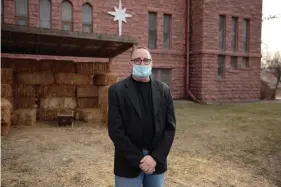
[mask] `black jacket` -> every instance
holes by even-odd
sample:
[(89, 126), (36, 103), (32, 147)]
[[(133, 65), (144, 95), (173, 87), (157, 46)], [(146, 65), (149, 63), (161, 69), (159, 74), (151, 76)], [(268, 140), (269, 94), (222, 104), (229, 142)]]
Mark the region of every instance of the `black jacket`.
[[(108, 130), (109, 136), (113, 142), (115, 147), (114, 164), (114, 174), (123, 177), (132, 178), (138, 176), (141, 170), (139, 167), (141, 159), (143, 158), (141, 143), (142, 129), (141, 123), (142, 119), (141, 108), (139, 102), (137, 91), (130, 76), (129, 77), (109, 87), (108, 98), (109, 105), (108, 116)], [(167, 169), (167, 157), (171, 148), (174, 139), (176, 124), (173, 101), (170, 89), (166, 84), (156, 80), (151, 79), (152, 96), (155, 127), (155, 134), (152, 143), (150, 153), (149, 153), (157, 162), (155, 174), (159, 174), (165, 172)]]

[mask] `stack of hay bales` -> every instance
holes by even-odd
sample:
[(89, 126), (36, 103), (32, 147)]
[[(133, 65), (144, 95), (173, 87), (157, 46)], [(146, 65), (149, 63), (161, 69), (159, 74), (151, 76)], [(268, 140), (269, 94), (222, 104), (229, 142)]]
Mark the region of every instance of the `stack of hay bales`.
[(12, 106), (10, 102), (6, 99), (5, 98), (1, 98), (1, 135), (5, 135), (4, 136), (8, 134), (10, 129), (11, 123)]
[(99, 73), (94, 75), (93, 81), (95, 85), (99, 86), (99, 107), (101, 110), (103, 117), (101, 117), (105, 120), (103, 122), (107, 123), (108, 109), (108, 90), (109, 86), (117, 82), (118, 81), (117, 74), (113, 73)]
[(42, 96), (40, 100), (40, 107), (38, 110), (38, 119), (41, 120), (56, 120), (57, 118), (57, 114), (60, 113), (69, 113), (77, 108), (76, 91), (77, 86), (86, 85), (90, 84), (91, 80), (90, 76), (73, 73), (54, 73), (54, 84), (49, 87), (46, 91), (47, 92), (42, 92)]
[(86, 86), (79, 86), (77, 89), (77, 100), (78, 106), (76, 110), (76, 118), (77, 120), (81, 120), (87, 122), (99, 122), (100, 120), (100, 115), (98, 111), (96, 110), (94, 110), (98, 108), (98, 87), (94, 85), (90, 85)]
[(12, 91), (14, 79), (13, 78), (13, 69), (9, 68), (1, 68), (1, 98), (3, 98), (7, 99), (11, 104), (13, 108), (13, 89)]
[(54, 82), (54, 78), (52, 74), (53, 73), (45, 72), (17, 72), (16, 76), (15, 93), (15, 106), (16, 110), (13, 114), (13, 121), (12, 119), (13, 124), (18, 125), (34, 125), (36, 121), (36, 108), (38, 107), (39, 97), (40, 93), (42, 89), (42, 85), (47, 86), (45, 85), (50, 85)]
[(75, 66), (72, 62), (66, 61), (47, 61), (25, 60), (22, 59), (13, 61), (13, 67), (16, 73), (15, 98), (15, 104), (17, 111), (14, 112), (13, 119), (14, 123), (19, 124), (20, 121), (26, 125), (31, 125), (35, 123), (36, 119), (43, 120), (56, 120), (57, 112), (60, 108), (65, 109), (69, 107), (72, 108), (76, 107), (75, 94), (76, 89), (75, 86), (69, 85), (59, 84), (55, 84), (55, 79), (57, 76), (59, 80), (61, 77), (60, 73), (75, 73)]
[(13, 89), (12, 91), (13, 85), (13, 69), (9, 68), (1, 68), (1, 135), (8, 135), (10, 129), (11, 123), (11, 117), (13, 109)]
[[(13, 59), (13, 61), (4, 60), (4, 67), (9, 69), (11, 76), (5, 76), (7, 82), (2, 85), (2, 90), (1, 95), (5, 95), (8, 100), (15, 101), (14, 104), (16, 110), (13, 115), (12, 122), (15, 124), (33, 125), (36, 120), (50, 121), (57, 120), (57, 113), (71, 113), (75, 110), (75, 116), (76, 120), (81, 120), (87, 122), (105, 123), (107, 121), (108, 87), (117, 81), (117, 75), (109, 72), (109, 63), (101, 62), (74, 63), (70, 61), (42, 61), (18, 59)], [(15, 73), (15, 79), (13, 82), (13, 70)], [(11, 85), (14, 81), (15, 85)]]
[(77, 93), (78, 107), (76, 110), (76, 119), (81, 120), (85, 122), (100, 123), (106, 123), (107, 119), (107, 94), (108, 86), (116, 82), (117, 78), (116, 74), (109, 73), (109, 63), (78, 63), (77, 68), (78, 72), (84, 74), (92, 76), (92, 80), (91, 85), (86, 86), (77, 88)]
[(18, 109), (13, 112), (12, 119), (12, 123), (15, 125), (21, 125), (30, 126), (35, 124), (36, 122), (36, 109), (34, 108), (26, 108), (28, 109), (21, 108), (23, 109)]

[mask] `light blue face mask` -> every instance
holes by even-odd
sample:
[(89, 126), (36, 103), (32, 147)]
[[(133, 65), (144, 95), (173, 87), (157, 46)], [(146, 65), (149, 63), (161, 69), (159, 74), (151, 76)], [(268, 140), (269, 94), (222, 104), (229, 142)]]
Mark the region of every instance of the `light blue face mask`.
[(138, 65), (134, 64), (133, 66), (133, 70), (132, 75), (137, 78), (145, 78), (149, 76), (150, 74), (151, 76), (151, 69), (152, 69), (150, 65)]

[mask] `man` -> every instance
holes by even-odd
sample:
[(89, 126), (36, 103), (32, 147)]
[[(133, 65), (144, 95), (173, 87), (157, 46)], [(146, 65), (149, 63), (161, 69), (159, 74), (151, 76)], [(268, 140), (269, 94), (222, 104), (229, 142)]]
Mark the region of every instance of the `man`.
[(164, 187), (164, 175), (167, 169), (167, 157), (171, 148), (174, 139), (176, 124), (173, 102), (170, 89), (166, 84), (154, 79), (151, 77), (152, 61), (151, 55), (146, 48), (141, 47), (134, 50), (131, 55), (130, 66), (132, 70), (131, 76), (113, 85), (109, 88), (108, 133), (115, 146), (114, 166), (115, 182), (115, 187), (149, 187)]

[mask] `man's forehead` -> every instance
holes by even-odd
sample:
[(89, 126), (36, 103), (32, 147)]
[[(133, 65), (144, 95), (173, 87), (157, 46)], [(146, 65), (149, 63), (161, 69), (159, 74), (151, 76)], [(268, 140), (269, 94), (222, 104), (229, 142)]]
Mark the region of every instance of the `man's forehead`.
[(138, 48), (140, 49), (135, 49), (132, 53), (132, 58), (151, 58), (151, 56), (148, 50), (143, 48)]

